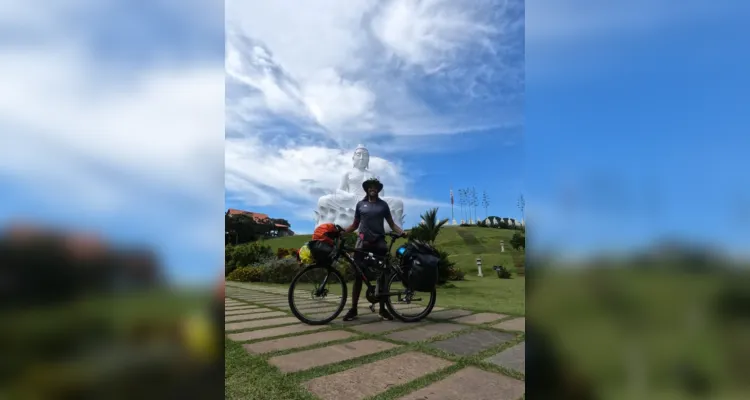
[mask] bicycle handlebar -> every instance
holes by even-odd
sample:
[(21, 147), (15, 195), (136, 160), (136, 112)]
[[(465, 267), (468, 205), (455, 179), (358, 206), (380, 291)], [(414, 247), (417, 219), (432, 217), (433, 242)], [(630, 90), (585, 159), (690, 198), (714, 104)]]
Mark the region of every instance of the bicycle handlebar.
[[(359, 249), (348, 249), (344, 247), (343, 233), (345, 232), (345, 229), (339, 225), (335, 225), (336, 228), (339, 234), (338, 240), (337, 253), (337, 257), (343, 250), (353, 250), (355, 251)], [(390, 243), (388, 247), (388, 254), (390, 254), (392, 250), (392, 247), (396, 240), (403, 237), (407, 237), (405, 230), (402, 235), (391, 231), (385, 234), (391, 238)]]

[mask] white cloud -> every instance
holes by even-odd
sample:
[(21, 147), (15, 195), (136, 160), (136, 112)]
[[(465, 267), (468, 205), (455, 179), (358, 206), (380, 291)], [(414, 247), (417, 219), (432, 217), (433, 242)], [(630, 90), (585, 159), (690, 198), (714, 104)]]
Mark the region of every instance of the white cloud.
[[(90, 163), (99, 162), (150, 181), (154, 184), (174, 186), (200, 197), (207, 186), (214, 185), (221, 175), (220, 164), (221, 149), (217, 147), (223, 136), (224, 105), (216, 100), (223, 98), (223, 71), (216, 67), (200, 66), (190, 69), (165, 68), (152, 70), (123, 86), (95, 87), (88, 78), (93, 67), (73, 47), (54, 52), (32, 49), (0, 53), (0, 85), (16, 97), (0, 96), (0, 119), (25, 134), (14, 134), (6, 130), (2, 139), (9, 142), (1, 151), (7, 167), (28, 172), (53, 171), (62, 164), (85, 158)], [(80, 179), (100, 171), (81, 171), (77, 174), (67, 174), (61, 178)], [(30, 150), (20, 158), (19, 147)]]
[[(78, 21), (98, 14), (115, 3), (82, 1), (55, 2), (41, 7), (22, 4), (16, 7), (5, 7), (0, 23), (17, 31), (18, 43), (8, 39), (0, 56), (0, 150), (0, 173), (24, 191), (19, 197), (36, 199), (34, 204), (45, 204), (62, 220), (112, 230), (112, 225), (105, 225), (115, 217), (126, 219), (131, 228), (151, 232), (148, 241), (168, 239), (163, 235), (166, 225), (155, 221), (172, 219), (170, 240), (180, 241), (192, 249), (220, 250), (223, 246), (222, 228), (216, 214), (223, 206), (224, 69), (221, 58), (200, 62), (200, 53), (179, 61), (162, 49), (149, 56), (149, 67), (136, 70), (137, 65), (115, 53), (120, 50), (115, 44), (106, 51), (116, 59), (103, 61), (101, 53), (90, 47), (90, 38), (97, 36)], [(200, 31), (211, 31), (208, 11), (222, 10), (211, 2), (172, 3), (164, 0), (156, 8), (179, 6), (174, 12), (195, 23), (191, 28)], [(105, 15), (103, 24), (114, 25), (123, 11), (138, 13), (129, 9), (119, 9), (121, 13)], [(124, 41), (116, 45), (142, 47), (151, 45)], [(200, 24), (194, 19), (197, 6), (204, 19)], [(21, 205), (9, 205), (17, 212), (28, 214)], [(213, 241), (197, 235), (213, 231)], [(128, 35), (127, 27), (122, 27), (118, 33)]]
[(453, 61), (452, 58), (459, 54), (465, 45), (479, 44), (492, 51), (494, 50), (489, 37), (498, 32), (498, 28), (483, 13), (487, 11), (485, 7), (473, 8), (468, 7), (462, 2), (439, 0), (428, 0), (424, 1), (393, 1), (386, 3), (381, 12), (376, 15), (372, 22), (373, 31), (377, 38), (396, 56), (408, 63), (421, 67), (430, 72), (435, 72)]
[[(358, 142), (371, 143), (374, 135), (397, 137), (412, 135), (452, 134), (517, 124), (521, 121), (520, 99), (523, 71), (522, 42), (523, 18), (521, 1), (485, 1), (473, 3), (473, 10), (460, 1), (432, 0), (416, 2), (361, 0), (328, 0), (315, 2), (281, 1), (261, 3), (232, 0), (226, 2), (227, 28), (227, 120), (226, 179), (228, 198), (240, 200), (248, 206), (281, 206), (308, 217), (318, 196), (337, 187), (342, 173), (351, 166), (351, 151)], [(409, 197), (406, 207), (422, 207), (435, 203), (411, 198), (407, 176), (397, 160), (386, 161), (373, 151), (371, 169), (385, 181), (387, 194)], [(503, 89), (489, 90), (500, 82), (505, 82)], [(488, 66), (482, 57), (488, 57), (497, 64)], [(381, 143), (370, 147), (383, 149), (389, 145)]]

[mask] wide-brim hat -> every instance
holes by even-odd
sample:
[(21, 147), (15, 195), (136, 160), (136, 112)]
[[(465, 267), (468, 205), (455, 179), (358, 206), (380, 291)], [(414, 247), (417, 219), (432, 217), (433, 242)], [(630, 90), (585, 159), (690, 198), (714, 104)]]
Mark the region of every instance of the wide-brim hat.
[(363, 182), (362, 185), (363, 190), (366, 192), (368, 187), (373, 184), (376, 185), (378, 192), (382, 191), (383, 187), (383, 184), (376, 178), (372, 178)]

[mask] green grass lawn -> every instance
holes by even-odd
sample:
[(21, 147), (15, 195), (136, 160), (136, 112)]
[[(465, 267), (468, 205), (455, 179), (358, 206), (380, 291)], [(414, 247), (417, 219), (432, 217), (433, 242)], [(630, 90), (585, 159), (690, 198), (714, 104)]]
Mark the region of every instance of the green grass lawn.
[[(461, 308), (477, 311), (487, 311), (518, 315), (525, 315), (525, 278), (514, 274), (513, 279), (506, 280), (499, 279), (492, 267), (496, 265), (502, 265), (515, 272), (513, 257), (523, 254), (523, 250), (517, 251), (512, 249), (509, 242), (516, 230), (473, 227), (459, 227), (449, 226), (442, 229), (436, 241), (436, 247), (450, 254), (450, 259), (460, 269), (466, 273), (466, 280), (455, 282), (438, 289), (437, 305), (446, 308)], [(268, 240), (263, 243), (275, 249), (280, 248), (298, 248), (311, 239), (311, 235), (299, 235)], [(476, 257), (482, 257), (484, 279), (477, 277)], [(399, 239), (394, 248), (406, 241)], [(501, 251), (501, 241), (505, 242), (504, 251)]]
[[(450, 259), (467, 274), (464, 281), (450, 282), (438, 289), (436, 306), (447, 308), (457, 308), (500, 313), (519, 316), (525, 314), (525, 277), (514, 275), (512, 279), (499, 279), (492, 269), (492, 265), (503, 265), (513, 271), (513, 256), (524, 253), (514, 251), (508, 243), (516, 231), (474, 227), (445, 227), (441, 232), (436, 242), (437, 247), (451, 254)], [(424, 346), (412, 345), (347, 362), (315, 369), (308, 373), (296, 374), (290, 378), (267, 364), (266, 357), (249, 355), (240, 344), (226, 339), (225, 364), (226, 398), (257, 398), (285, 400), (308, 399), (315, 398), (300, 387), (299, 382), (317, 376), (321, 376), (388, 356), (395, 352), (403, 352), (415, 346), (428, 354), (434, 350)], [(273, 248), (298, 248), (311, 239), (311, 234), (269, 240), (264, 243)], [(405, 394), (389, 391), (375, 398), (379, 400), (388, 400), (397, 398)], [(482, 257), (484, 278), (477, 277), (476, 256)], [(456, 364), (441, 374), (448, 374), (464, 366), (465, 360)], [(444, 377), (433, 374), (425, 378), (414, 381), (414, 386), (426, 379), (433, 381)], [(262, 284), (278, 288), (288, 288), (288, 285), (274, 284)], [(500, 251), (500, 240), (505, 241), (505, 252)], [(349, 296), (351, 296), (351, 283), (347, 283)], [(251, 285), (233, 282), (235, 286)], [(394, 248), (405, 241), (399, 240)]]
[[(508, 242), (517, 231), (506, 229), (499, 229), (475, 227), (457, 227), (449, 226), (442, 229), (435, 243), (438, 248), (451, 254), (451, 260), (464, 272), (476, 274), (476, 258), (481, 256), (485, 269), (490, 269), (495, 265), (502, 265), (513, 269), (513, 256), (523, 254), (523, 250), (519, 251), (513, 250)], [(298, 235), (294, 236), (268, 240), (262, 243), (269, 246), (275, 251), (279, 248), (298, 248), (311, 239), (311, 235)], [(400, 238), (394, 245), (394, 249), (406, 241)], [(505, 241), (504, 252), (501, 252), (501, 241)]]

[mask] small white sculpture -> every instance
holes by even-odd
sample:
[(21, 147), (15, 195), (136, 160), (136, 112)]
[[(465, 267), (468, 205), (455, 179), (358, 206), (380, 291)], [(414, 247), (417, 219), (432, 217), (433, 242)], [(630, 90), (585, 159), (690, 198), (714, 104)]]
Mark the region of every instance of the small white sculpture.
[[(340, 186), (334, 193), (322, 196), (318, 201), (317, 209), (315, 213), (316, 226), (326, 223), (334, 223), (346, 228), (353, 223), (356, 204), (366, 196), (362, 183), (366, 180), (377, 177), (369, 171), (369, 152), (363, 145), (359, 145), (355, 150), (352, 158), (353, 168), (342, 175)], [(403, 228), (403, 217), (404, 205), (401, 199), (384, 196), (385, 188), (380, 194), (380, 198), (389, 205), (394, 222)], [(386, 233), (390, 231), (390, 226), (385, 222)]]

